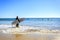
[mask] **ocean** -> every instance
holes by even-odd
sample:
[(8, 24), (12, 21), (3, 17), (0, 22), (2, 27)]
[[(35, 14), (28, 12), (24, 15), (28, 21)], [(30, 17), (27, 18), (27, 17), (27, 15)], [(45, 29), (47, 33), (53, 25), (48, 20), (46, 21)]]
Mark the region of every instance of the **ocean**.
[[(41, 29), (55, 29), (53, 30), (57, 29), (60, 30), (60, 18), (25, 18), (23, 22), (20, 23), (20, 25), (25, 26), (35, 27), (33, 28), (37, 27)], [(16, 18), (0, 18), (0, 25), (7, 25), (11, 25), (12, 23), (15, 19)], [(2, 26), (0, 26), (0, 27), (1, 27)]]
[[(60, 18), (25, 18), (24, 21), (21, 22), (19, 28), (14, 27), (13, 28), (12, 23), (15, 19), (16, 18), (0, 18), (0, 40), (60, 40)], [(5, 30), (5, 28), (6, 28), (6, 29)], [(47, 30), (46, 31), (46, 29), (47, 29)]]

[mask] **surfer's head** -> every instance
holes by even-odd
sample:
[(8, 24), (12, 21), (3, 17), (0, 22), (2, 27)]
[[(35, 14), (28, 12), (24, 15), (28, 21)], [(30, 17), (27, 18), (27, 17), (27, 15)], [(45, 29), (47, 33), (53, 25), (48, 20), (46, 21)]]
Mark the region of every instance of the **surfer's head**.
[(16, 21), (18, 18), (18, 16), (16, 16)]

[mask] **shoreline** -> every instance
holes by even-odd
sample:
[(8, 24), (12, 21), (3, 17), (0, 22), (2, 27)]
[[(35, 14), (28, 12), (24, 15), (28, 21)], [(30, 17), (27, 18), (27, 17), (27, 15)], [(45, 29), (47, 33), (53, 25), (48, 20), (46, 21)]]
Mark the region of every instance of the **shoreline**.
[(23, 30), (19, 28), (6, 28), (8, 29), (4, 29), (0, 30), (0, 32), (8, 34), (60, 34), (60, 30), (41, 30), (33, 29), (29, 29)]
[(2, 27), (10, 26), (9, 27), (0, 29), (0, 32), (10, 34), (34, 34), (32, 33), (41, 34), (54, 34), (52, 33), (57, 34), (58, 33), (59, 35), (60, 31), (60, 30), (55, 30), (43, 29), (39, 29), (37, 26), (36, 28), (28, 26), (23, 26), (19, 25), (19, 28), (16, 28), (13, 24), (13, 28), (12, 25), (7, 25), (4, 24), (0, 25)]
[(23, 26), (18, 27), (20, 28), (15, 28), (9, 27), (4, 29), (0, 29), (0, 40), (60, 40), (60, 30), (51, 30), (43, 29), (45, 30), (41, 29), (34, 29), (33, 27)]

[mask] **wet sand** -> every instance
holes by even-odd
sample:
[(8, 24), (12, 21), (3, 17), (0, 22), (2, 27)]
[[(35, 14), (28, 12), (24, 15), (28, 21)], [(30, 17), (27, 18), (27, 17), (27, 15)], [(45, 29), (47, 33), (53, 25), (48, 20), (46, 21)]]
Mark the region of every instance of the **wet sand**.
[(60, 40), (60, 34), (8, 34), (0, 33), (0, 40)]
[[(1, 28), (0, 33), (0, 40), (60, 40), (60, 31), (58, 30), (31, 30), (33, 29), (26, 30), (22, 32), (21, 31), (19, 28), (11, 28), (13, 29), (8, 28), (10, 29), (6, 29), (2, 30)], [(3, 33), (6, 32), (8, 33)], [(37, 32), (36, 33), (36, 31), (37, 31)], [(12, 34), (11, 35), (11, 33), (12, 33)], [(15, 33), (15, 34), (14, 35), (14, 33)]]

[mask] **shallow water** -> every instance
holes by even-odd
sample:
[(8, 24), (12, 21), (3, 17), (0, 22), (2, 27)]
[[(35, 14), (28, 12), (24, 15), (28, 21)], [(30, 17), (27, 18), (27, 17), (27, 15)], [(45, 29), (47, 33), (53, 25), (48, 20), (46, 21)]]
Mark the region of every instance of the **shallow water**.
[[(25, 26), (26, 26), (39, 27), (41, 29), (55, 29), (53, 30), (57, 29), (60, 30), (60, 18), (25, 18), (25, 20), (19, 24)], [(16, 19), (14, 18), (0, 18), (0, 24), (6, 24), (9, 25), (7, 24), (11, 25), (11, 23)], [(0, 27), (1, 29), (1, 25)], [(7, 27), (9, 27), (8, 25)]]

